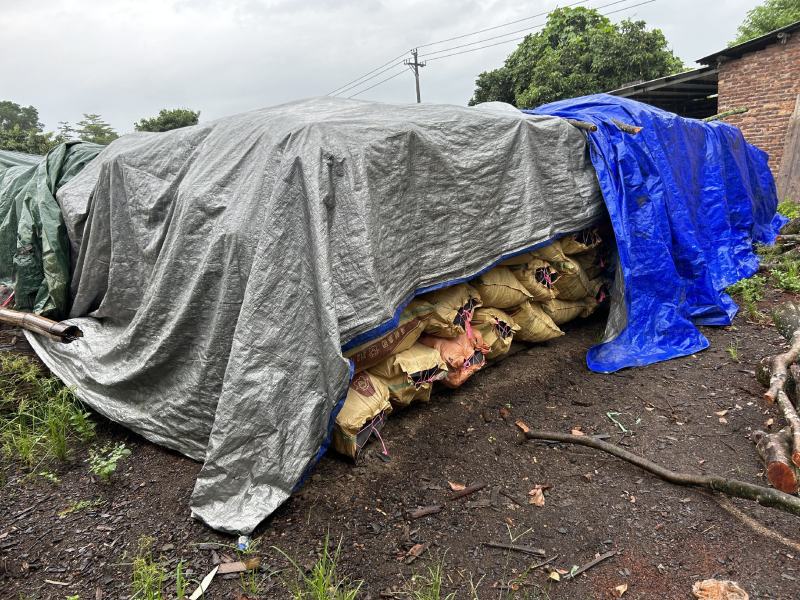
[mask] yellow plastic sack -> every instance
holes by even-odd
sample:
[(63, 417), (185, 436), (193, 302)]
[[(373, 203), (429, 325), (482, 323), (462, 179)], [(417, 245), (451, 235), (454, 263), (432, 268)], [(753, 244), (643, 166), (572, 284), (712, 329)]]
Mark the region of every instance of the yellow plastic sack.
[(512, 268), (512, 272), (517, 279), (526, 289), (530, 293), (532, 301), (539, 302), (547, 301), (556, 297), (557, 293), (554, 286), (560, 275), (551, 265), (542, 259), (532, 258), (527, 264)]
[(433, 306), (429, 303), (422, 300), (416, 300), (407, 307), (401, 314), (398, 327), (381, 337), (358, 346), (345, 352), (344, 356), (353, 362), (355, 371), (360, 371), (371, 367), (386, 359), (390, 355), (399, 353), (411, 347), (423, 333), (427, 321), (433, 312)]
[(562, 249), (560, 240), (556, 240), (550, 245), (537, 249), (531, 253), (533, 257), (543, 260), (550, 264), (556, 271), (563, 275), (568, 274), (573, 272), (575, 268), (575, 263), (568, 260)]
[(390, 400), (394, 405), (406, 406), (415, 400), (429, 401), (433, 382), (444, 379), (448, 373), (447, 367), (438, 350), (416, 342), (411, 348), (390, 357), (367, 371), (373, 375), (381, 378), (387, 383)]
[(559, 325), (567, 322), (579, 317), (589, 317), (596, 309), (598, 304), (594, 297), (582, 298), (584, 299), (570, 301), (557, 298), (542, 304), (543, 311), (551, 318), (553, 322)]
[(509, 315), (520, 328), (515, 334), (515, 338), (522, 341), (531, 342), (543, 342), (564, 335), (564, 334), (548, 315), (544, 311), (539, 303), (526, 302), (515, 309), (509, 311)]
[(514, 275), (509, 267), (496, 267), (476, 278), (472, 283), (479, 294), (484, 305), (502, 309), (517, 306), (531, 299), (531, 295)]
[(425, 325), (424, 331), (429, 334), (441, 337), (453, 338), (465, 333), (465, 324), (471, 317), (475, 309), (482, 305), (481, 297), (477, 290), (468, 284), (461, 284), (428, 293), (416, 299), (408, 306), (414, 310), (418, 303), (427, 303), (432, 305), (432, 312)]
[(600, 277), (604, 271), (605, 265), (597, 249), (592, 249), (588, 251), (571, 257), (584, 271), (590, 280)]
[(557, 298), (565, 300), (579, 300), (588, 296), (595, 297), (599, 292), (603, 284), (602, 279), (597, 279), (591, 280), (578, 263), (571, 259), (567, 259), (573, 266), (570, 272), (562, 273), (553, 286), (557, 291)]
[(376, 422), (377, 417), (391, 413), (392, 407), (389, 401), (389, 390), (387, 384), (378, 377), (367, 372), (360, 372), (355, 374), (349, 388), (344, 404), (336, 418), (332, 439), (335, 450), (344, 455), (355, 458), (366, 443), (372, 433), (371, 427), (379, 428), (383, 421)]
[(507, 353), (510, 349), (515, 333), (520, 330), (520, 326), (516, 324), (512, 317), (502, 310), (495, 308), (480, 308), (476, 310), (471, 324), (481, 335), (485, 344), (489, 346), (489, 351), (486, 355), (486, 359), (494, 359)]
[(563, 253), (568, 256), (581, 254), (599, 246), (602, 241), (597, 228), (589, 228), (561, 239), (561, 245)]

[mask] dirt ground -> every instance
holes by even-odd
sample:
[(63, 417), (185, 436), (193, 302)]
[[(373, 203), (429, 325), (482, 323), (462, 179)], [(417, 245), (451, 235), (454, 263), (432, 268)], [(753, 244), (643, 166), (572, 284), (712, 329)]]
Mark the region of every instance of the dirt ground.
[[(795, 541), (794, 547), (755, 531), (708, 494), (664, 483), (628, 464), (586, 448), (518, 442), (515, 418), (539, 428), (566, 432), (577, 427), (588, 434), (608, 434), (613, 442), (677, 470), (724, 475), (762, 484), (761, 469), (749, 434), (771, 417), (780, 423), (776, 408), (763, 405), (753, 371), (758, 360), (784, 343), (773, 327), (751, 323), (740, 315), (732, 328), (705, 328), (712, 347), (698, 355), (610, 375), (590, 374), (585, 365), (585, 350), (598, 338), (604, 324), (601, 316), (569, 326), (566, 337), (528, 349), (484, 371), (458, 390), (441, 393), (429, 403), (392, 416), (383, 432), (391, 460), (381, 460), (375, 443), (356, 466), (329, 453), (305, 486), (257, 530), (255, 537), (262, 560), (259, 598), (289, 598), (284, 582), (295, 573), (276, 546), (305, 566), (313, 564), (327, 534), (334, 544), (341, 539), (340, 572), (364, 583), (359, 598), (405, 598), (412, 576), (443, 562), (444, 591), (465, 598), (498, 598), (511, 579), (521, 598), (589, 599), (614, 597), (614, 587), (627, 584), (626, 599), (690, 599), (692, 583), (705, 578), (735, 579), (753, 598), (800, 599), (800, 520), (747, 502), (733, 501), (733, 505), (775, 533)], [(0, 598), (129, 598), (132, 557), (140, 536), (153, 536), (157, 553), (171, 569), (182, 558), (195, 579), (202, 578), (218, 560), (233, 557), (232, 538), (219, 535), (189, 517), (188, 503), (199, 464), (155, 446), (112, 424), (100, 423), (100, 440), (124, 441), (133, 451), (110, 485), (93, 480), (83, 462), (86, 450), (79, 450), (72, 463), (54, 468), (60, 484), (12, 471), (0, 493)], [(543, 549), (552, 566), (567, 571), (613, 549), (618, 553), (570, 581), (553, 582), (545, 568), (524, 571), (545, 558), (485, 546), (485, 542), (512, 543)], [(205, 598), (241, 598), (239, 575), (225, 575), (213, 581)], [(452, 502), (448, 482), (488, 484), (482, 491)], [(409, 509), (442, 503), (442, 512), (409, 522), (404, 515)], [(527, 504), (528, 493), (538, 484), (548, 484), (544, 507)], [(416, 544), (426, 544), (421, 556), (412, 562), (407, 552)], [(92, 504), (68, 514), (64, 512), (81, 500)], [(766, 303), (780, 299), (775, 291)]]

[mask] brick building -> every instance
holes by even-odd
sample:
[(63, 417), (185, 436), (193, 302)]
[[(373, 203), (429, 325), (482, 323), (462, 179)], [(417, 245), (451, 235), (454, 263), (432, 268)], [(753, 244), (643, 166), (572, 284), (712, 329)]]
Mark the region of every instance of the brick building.
[(608, 93), (645, 102), (688, 117), (702, 118), (737, 108), (748, 108), (747, 113), (727, 116), (724, 121), (739, 126), (747, 140), (769, 153), (771, 170), (778, 177), (783, 156), (790, 119), (794, 111), (800, 107), (800, 22), (796, 22), (755, 39), (717, 52), (698, 60), (704, 67), (650, 81), (634, 83)]
[(699, 62), (717, 70), (718, 84), (718, 113), (745, 106), (749, 112), (726, 117), (726, 122), (739, 126), (748, 141), (769, 153), (771, 170), (777, 176), (781, 164), (790, 118), (795, 110), (800, 94), (800, 21), (763, 36), (704, 57)]

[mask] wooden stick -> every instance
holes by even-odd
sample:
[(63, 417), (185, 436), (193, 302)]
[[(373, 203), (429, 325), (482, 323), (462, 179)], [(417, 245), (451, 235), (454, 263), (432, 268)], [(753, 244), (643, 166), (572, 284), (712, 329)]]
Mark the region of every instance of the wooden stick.
[(462, 498), (478, 491), (482, 489), (487, 486), (488, 483), (480, 482), (478, 483), (472, 484), (461, 490), (452, 495), (448, 500), (456, 500)]
[(82, 331), (76, 326), (61, 322), (57, 322), (38, 315), (5, 308), (0, 308), (0, 322), (10, 324), (32, 332), (45, 335), (57, 340), (67, 343), (71, 342), (83, 336)]
[(642, 127), (631, 125), (620, 121), (616, 119), (612, 118), (611, 121), (622, 131), (626, 133), (634, 135), (639, 133), (642, 129)]
[(714, 476), (697, 475), (686, 473), (675, 472), (635, 454), (627, 451), (616, 445), (586, 436), (577, 436), (561, 433), (530, 430), (525, 436), (529, 439), (553, 441), (581, 445), (603, 451), (637, 466), (673, 484), (707, 489), (735, 497), (752, 500), (764, 506), (776, 508), (800, 517), (800, 499), (777, 490), (737, 480)]
[(749, 109), (745, 107), (740, 107), (718, 113), (709, 117), (703, 119), (704, 122), (710, 122), (723, 119), (726, 117), (738, 114), (742, 114), (748, 112)]
[(438, 513), (442, 510), (442, 506), (437, 504), (438, 505), (433, 505), (419, 508), (415, 510), (407, 512), (407, 516), (409, 520), (414, 520), (430, 515)]
[(493, 542), (482, 542), (482, 545), (493, 548), (509, 550), (523, 553), (538, 556), (545, 556), (546, 554), (545, 550), (526, 546)]
[(608, 559), (618, 554), (618, 551), (612, 550), (602, 555), (587, 563), (578, 569), (574, 572), (566, 575), (563, 579), (573, 579), (579, 575), (587, 570)]
[(575, 127), (584, 130), (588, 131), (593, 132), (597, 131), (597, 126), (591, 123), (573, 119), (564, 119), (569, 123)]
[(784, 391), (780, 390), (777, 395), (777, 402), (791, 431), (791, 459), (795, 466), (800, 466), (800, 417)]

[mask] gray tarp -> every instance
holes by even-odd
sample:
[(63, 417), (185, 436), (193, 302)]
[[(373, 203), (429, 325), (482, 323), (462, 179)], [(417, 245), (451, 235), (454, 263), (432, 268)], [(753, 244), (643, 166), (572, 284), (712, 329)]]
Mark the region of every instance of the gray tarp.
[(393, 105), (325, 98), (290, 103), (166, 133), (126, 135), (113, 143), (57, 194), (74, 250), (73, 315), (86, 334), (83, 339), (66, 346), (39, 338), (31, 340), (44, 361), (94, 409), (151, 440), (204, 462), (192, 498), (193, 514), (218, 530), (247, 533), (286, 500), (327, 437), (330, 414), (349, 386), (349, 363), (341, 355), (341, 345), (391, 319), (398, 307), (417, 289), (475, 275), (502, 256), (590, 224), (604, 211), (582, 133), (559, 118), (522, 115), (514, 111), (434, 105)]

